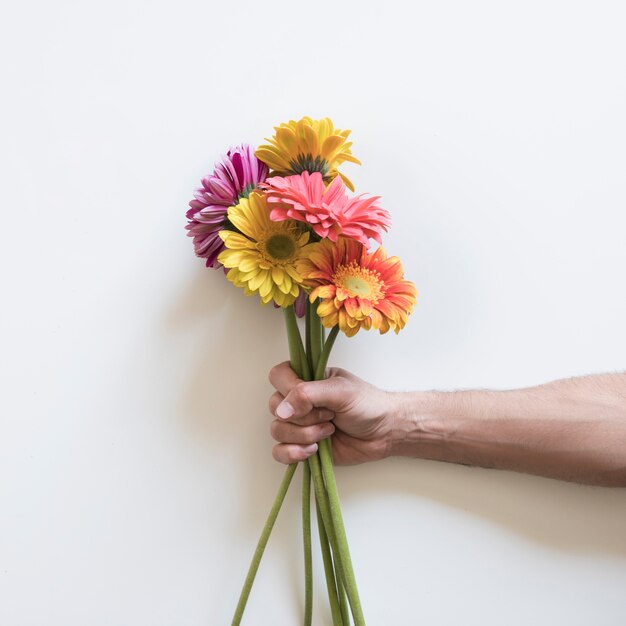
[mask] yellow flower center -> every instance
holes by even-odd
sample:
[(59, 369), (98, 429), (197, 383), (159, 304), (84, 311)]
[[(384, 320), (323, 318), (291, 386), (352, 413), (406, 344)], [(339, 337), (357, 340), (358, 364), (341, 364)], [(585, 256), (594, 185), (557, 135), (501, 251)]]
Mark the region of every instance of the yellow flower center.
[(261, 242), (260, 249), (270, 260), (279, 261), (289, 261), (294, 257), (297, 249), (296, 242), (293, 237), (283, 233), (273, 233), (263, 242)]
[(385, 284), (380, 279), (380, 273), (359, 266), (356, 261), (352, 261), (349, 265), (340, 265), (334, 275), (333, 280), (336, 285), (343, 288), (348, 291), (351, 297), (358, 297), (363, 298), (375, 303), (384, 297), (385, 291)]

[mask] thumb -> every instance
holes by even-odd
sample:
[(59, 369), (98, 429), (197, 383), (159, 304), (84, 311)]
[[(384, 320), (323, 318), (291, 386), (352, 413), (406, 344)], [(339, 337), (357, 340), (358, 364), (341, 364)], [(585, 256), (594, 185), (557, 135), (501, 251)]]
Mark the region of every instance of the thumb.
[(299, 382), (288, 392), (284, 399), (277, 407), (276, 414), (280, 419), (297, 419), (305, 416), (315, 408), (326, 408), (335, 412), (340, 411), (346, 404), (348, 381), (339, 377), (332, 377), (321, 381)]

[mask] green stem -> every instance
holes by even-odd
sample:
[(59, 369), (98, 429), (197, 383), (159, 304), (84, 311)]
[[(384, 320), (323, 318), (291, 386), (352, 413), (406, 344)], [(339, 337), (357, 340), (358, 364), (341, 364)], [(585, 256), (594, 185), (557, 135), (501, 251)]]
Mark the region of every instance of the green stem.
[(306, 302), (305, 323), (305, 352), (308, 357), (308, 361), (311, 371), (314, 371), (316, 360), (313, 360), (312, 356), (313, 356), (311, 343), (312, 339), (312, 306), (307, 296)]
[(343, 579), (356, 626), (365, 626), (365, 623), (350, 555), (341, 510), (337, 487), (333, 470), (331, 444), (329, 439), (323, 439), (319, 445), (319, 453), (321, 461), (323, 475), (329, 500), (332, 523), (335, 531), (335, 538), (339, 553), (339, 557), (343, 570)]
[(290, 315), (288, 308), (284, 308), (283, 310), (285, 318), (285, 324), (287, 332), (288, 345), (291, 365), (292, 369), (300, 376), (302, 371), (302, 366), (300, 358), (300, 351), (298, 346), (299, 336), (299, 332), (296, 324), (293, 323), (292, 315)]
[[(321, 461), (323, 480), (328, 498), (331, 519), (330, 523), (334, 531), (334, 543), (333, 548), (336, 564), (340, 567), (340, 574), (338, 582), (339, 598), (342, 599), (342, 587), (345, 588), (355, 622), (355, 626), (364, 626), (365, 623), (350, 555), (339, 499), (332, 461), (332, 452), (330, 439), (326, 438), (319, 443), (319, 456)], [(320, 380), (324, 378), (329, 356), (339, 331), (338, 325), (331, 329), (315, 368), (315, 380)]]
[(345, 586), (341, 580), (339, 585), (338, 585), (339, 605), (342, 618), (345, 626), (350, 626), (350, 621), (349, 606), (346, 594)]
[(321, 515), (325, 530), (332, 548), (334, 561), (339, 577), (343, 577), (343, 570), (341, 562), (341, 557), (336, 540), (336, 536), (332, 521), (329, 499), (324, 481), (319, 453), (315, 452), (309, 459), (315, 493), (317, 507)]
[[(336, 587), (338, 592), (339, 606), (343, 626), (351, 626), (343, 593), (347, 593), (349, 603), (356, 626), (365, 626), (365, 623), (349, 551), (332, 462), (332, 455), (330, 438), (319, 442), (319, 451), (310, 458), (310, 464), (319, 512), (322, 519), (322, 523), (332, 548), (336, 573)], [(301, 360), (314, 366), (314, 380), (322, 380), (325, 376), (327, 363), (339, 331), (338, 326), (332, 327), (326, 340), (318, 316), (313, 317), (313, 312), (310, 307), (307, 312), (311, 319), (309, 328), (311, 347), (311, 352)], [(314, 342), (321, 346), (323, 340), (323, 346), (317, 358), (313, 358)], [(319, 328), (319, 341), (313, 338)]]
[(309, 324), (310, 328), (310, 351), (312, 368), (314, 371), (319, 361), (323, 346), (322, 327), (320, 318), (317, 313), (318, 299), (310, 307), (310, 320)]
[(303, 475), (302, 498), (302, 515), (303, 535), (304, 557), (305, 581), (305, 597), (304, 620), (304, 626), (311, 626), (312, 620), (313, 577), (312, 574), (312, 553), (311, 530), (311, 475), (310, 468), (308, 463), (302, 463), (304, 470)]
[[(338, 625), (345, 626), (350, 626), (350, 622), (346, 603), (344, 597), (342, 607), (342, 596), (337, 594), (345, 591), (345, 575), (341, 557), (341, 552), (337, 542), (335, 529), (332, 520), (330, 506), (318, 452), (309, 458), (315, 491), (318, 516), (318, 525), (321, 525), (321, 530), (332, 548), (332, 561), (329, 557), (329, 567), (334, 567), (333, 580), (332, 593), (329, 587), (329, 597), (331, 604), (331, 612), (337, 611), (340, 618)], [(329, 574), (326, 570), (327, 566), (325, 562), (325, 571), (328, 585)]]
[(270, 535), (295, 471), (297, 464), (292, 464), (288, 466), (260, 537), (257, 544), (237, 605), (231, 626), (239, 626), (242, 618), (249, 595), (261, 560)]
[(315, 380), (321, 380), (325, 378), (325, 372), (330, 353), (338, 334), (339, 330), (339, 326), (334, 326), (331, 330), (326, 340), (315, 369)]
[(328, 536), (325, 530), (319, 506), (319, 504), (316, 508), (318, 529), (327, 588), (329, 597), (333, 626), (346, 626), (342, 618), (341, 611), (337, 594), (337, 586)]
[[(232, 626), (239, 626), (261, 560), (272, 530), (297, 466), (297, 463), (289, 465), (287, 469), (256, 547), (239, 599), (232, 622)], [(293, 306), (284, 308), (288, 339), (291, 365), (294, 370), (300, 376), (308, 374), (310, 379), (310, 368), (308, 364), (302, 343)], [(310, 502), (309, 504), (309, 543), (310, 547)], [(306, 545), (306, 530), (305, 532), (305, 547)], [(310, 499), (310, 485), (309, 487), (309, 501)], [(303, 530), (305, 522), (303, 519)]]
[(283, 307), (287, 332), (290, 356), (291, 361), (291, 365), (294, 370), (303, 380), (311, 380), (311, 372), (306, 355), (298, 327), (297, 320), (293, 306)]
[[(311, 474), (309, 464), (305, 462), (302, 491), (302, 517), (303, 531), (305, 594), (304, 626), (310, 626), (312, 621), (312, 598), (313, 590), (310, 505), (311, 493)], [(311, 369), (302, 341), (296, 318), (294, 307), (290, 306), (284, 309), (291, 364), (292, 368), (301, 379), (311, 380)], [(307, 339), (307, 345), (310, 340), (309, 320), (307, 315), (306, 325)]]
[[(343, 568), (339, 547), (336, 541), (336, 535), (330, 512), (330, 505), (326, 486), (324, 480), (321, 463), (321, 458), (318, 450), (309, 460), (311, 465), (316, 495), (316, 501), (320, 510), (326, 533), (332, 547), (334, 565), (337, 572), (337, 584), (344, 576)], [(333, 346), (338, 333), (338, 327), (334, 327), (331, 331), (329, 335), (328, 341), (324, 342), (322, 350), (314, 364), (315, 374), (315, 380), (320, 380), (324, 378), (327, 363)], [(315, 324), (321, 329), (321, 321), (317, 315), (312, 325)]]

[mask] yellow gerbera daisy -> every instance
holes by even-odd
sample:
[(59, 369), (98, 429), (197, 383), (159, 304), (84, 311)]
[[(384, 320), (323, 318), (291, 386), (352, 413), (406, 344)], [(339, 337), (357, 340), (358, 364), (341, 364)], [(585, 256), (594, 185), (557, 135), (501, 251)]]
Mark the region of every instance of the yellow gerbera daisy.
[(253, 191), (248, 198), (242, 198), (238, 204), (228, 209), (228, 219), (240, 232), (229, 230), (223, 230), (218, 233), (227, 248), (218, 256), (218, 261), (228, 268), (227, 278), (237, 286), (243, 288), (247, 296), (258, 292), (264, 305), (272, 301), (283, 307), (292, 305), (299, 293), (302, 276), (296, 269), (296, 263), (300, 258), (302, 249), (309, 240), (309, 232), (303, 232), (299, 223), (293, 220), (274, 222), (270, 220), (270, 213), (265, 194)]
[(273, 170), (272, 175), (285, 176), (299, 174), (304, 171), (321, 173), (326, 183), (330, 183), (337, 175), (341, 176), (348, 188), (355, 191), (351, 181), (337, 170), (338, 166), (347, 161), (360, 165), (360, 161), (353, 156), (350, 149), (352, 142), (346, 141), (351, 131), (336, 129), (329, 118), (314, 120), (307, 116), (297, 121), (292, 120), (275, 127), (275, 136), (265, 139), (270, 143), (261, 145), (255, 152), (255, 156), (266, 164)]

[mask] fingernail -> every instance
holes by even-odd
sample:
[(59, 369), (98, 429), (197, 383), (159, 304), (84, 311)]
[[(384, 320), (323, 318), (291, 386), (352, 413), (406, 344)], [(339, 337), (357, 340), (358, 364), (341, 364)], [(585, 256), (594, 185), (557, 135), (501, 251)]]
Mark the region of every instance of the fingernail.
[(325, 437), (329, 436), (333, 434), (335, 430), (335, 428), (332, 424), (328, 424), (327, 426), (326, 424), (322, 430), (322, 436)]
[(283, 419), (287, 419), (294, 415), (294, 407), (289, 403), (284, 401), (276, 408), (276, 414), (279, 418)]
[(311, 454), (317, 451), (318, 447), (319, 446), (315, 443), (314, 443), (307, 446), (303, 449), (306, 454)]

